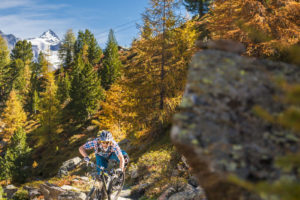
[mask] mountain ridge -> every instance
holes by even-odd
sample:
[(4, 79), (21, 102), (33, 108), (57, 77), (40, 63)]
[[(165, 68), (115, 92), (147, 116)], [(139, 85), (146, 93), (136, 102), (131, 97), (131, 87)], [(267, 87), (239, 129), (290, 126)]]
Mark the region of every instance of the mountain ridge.
[[(53, 70), (58, 69), (61, 63), (61, 62), (58, 55), (58, 51), (60, 47), (61, 43), (60, 39), (54, 31), (50, 29), (48, 29), (48, 30), (44, 32), (38, 37), (30, 38), (24, 40), (26, 40), (32, 44), (32, 49), (34, 56), (33, 62), (37, 62), (38, 61), (38, 57), (40, 52), (44, 53), (45, 54), (47, 59), (50, 64), (50, 69)], [(18, 41), (22, 39), (18, 38), (12, 34), (7, 34), (3, 33), (0, 29), (0, 34), (7, 42), (9, 49), (12, 50), (17, 42)]]

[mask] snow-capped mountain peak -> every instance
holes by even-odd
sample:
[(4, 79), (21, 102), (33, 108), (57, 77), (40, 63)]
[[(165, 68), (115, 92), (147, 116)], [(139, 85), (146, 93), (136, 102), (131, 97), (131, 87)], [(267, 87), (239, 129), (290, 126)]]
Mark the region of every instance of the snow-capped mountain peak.
[(47, 42), (52, 43), (56, 43), (60, 42), (60, 40), (58, 36), (50, 29), (49, 30), (43, 33), (40, 37), (41, 38), (46, 40)]
[[(39, 53), (41, 52), (45, 54), (46, 58), (50, 63), (50, 67), (53, 69), (58, 69), (60, 66), (61, 62), (59, 58), (58, 51), (60, 47), (61, 43), (61, 42), (58, 36), (50, 29), (45, 32), (39, 37), (27, 39), (28, 42), (31, 42), (32, 46), (32, 50), (34, 55), (34, 61), (37, 62), (38, 60)], [(7, 42), (10, 50), (12, 50), (17, 42), (20, 39), (11, 34), (5, 34), (1, 31), (0, 30), (0, 34)]]
[(46, 55), (47, 60), (51, 63), (51, 67), (55, 69), (59, 68), (60, 63), (61, 63), (59, 59), (58, 52), (61, 42), (58, 36), (50, 29), (49, 30), (43, 33), (40, 37), (28, 39), (29, 42), (31, 42), (35, 61), (37, 61), (39, 53), (42, 52)]

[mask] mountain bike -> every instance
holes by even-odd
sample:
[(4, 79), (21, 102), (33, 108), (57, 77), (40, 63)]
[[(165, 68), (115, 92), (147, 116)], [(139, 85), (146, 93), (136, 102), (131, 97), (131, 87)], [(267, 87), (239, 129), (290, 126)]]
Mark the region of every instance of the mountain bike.
[[(123, 188), (125, 180), (125, 173), (120, 170), (116, 169), (116, 167), (112, 167), (111, 169), (105, 169), (91, 162), (89, 163), (92, 168), (92, 172), (90, 174), (93, 180), (92, 186), (87, 196), (86, 200), (117, 200)], [(97, 169), (98, 168), (102, 171), (98, 175)]]

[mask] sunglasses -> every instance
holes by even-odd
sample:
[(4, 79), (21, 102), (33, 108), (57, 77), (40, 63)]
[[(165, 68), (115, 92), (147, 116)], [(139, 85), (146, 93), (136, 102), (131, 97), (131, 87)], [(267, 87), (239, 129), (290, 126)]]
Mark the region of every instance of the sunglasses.
[(107, 144), (107, 145), (111, 143), (110, 141), (101, 141), (101, 144)]

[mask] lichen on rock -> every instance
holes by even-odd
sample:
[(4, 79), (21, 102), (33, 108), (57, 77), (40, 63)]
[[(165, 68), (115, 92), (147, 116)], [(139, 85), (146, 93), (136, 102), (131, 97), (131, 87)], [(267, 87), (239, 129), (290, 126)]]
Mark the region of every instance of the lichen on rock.
[(299, 150), (297, 144), (299, 139), (277, 126), (267, 122), (253, 112), (254, 106), (259, 106), (272, 113), (278, 113), (282, 111), (285, 105), (281, 102), (275, 100), (274, 96), (279, 96), (283, 94), (274, 82), (274, 78), (280, 77), (289, 82), (300, 82), (300, 70), (295, 66), (283, 63), (244, 57), (226, 52), (214, 50), (205, 50), (195, 54), (190, 66), (187, 84), (180, 112), (174, 116), (174, 121), (171, 136), (174, 143), (187, 159), (197, 177), (200, 184), (204, 188), (208, 199), (255, 200), (260, 198), (254, 194), (229, 181), (226, 176), (232, 172), (241, 179), (253, 182), (264, 180), (277, 180), (282, 172), (276, 167), (274, 162), (276, 157), (291, 152)]

